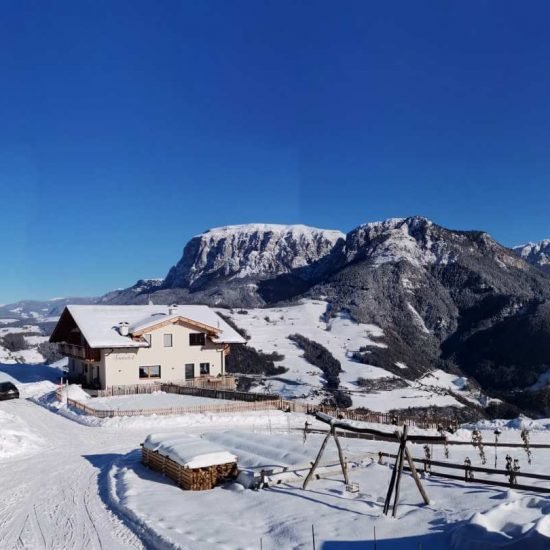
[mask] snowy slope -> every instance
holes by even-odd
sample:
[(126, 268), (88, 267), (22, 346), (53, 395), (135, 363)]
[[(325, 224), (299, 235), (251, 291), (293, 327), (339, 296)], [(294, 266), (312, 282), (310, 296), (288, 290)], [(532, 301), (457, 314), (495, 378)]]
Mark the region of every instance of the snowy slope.
[(44, 335), (40, 327), (35, 325), (13, 326), (8, 326), (0, 327), (0, 339), (9, 334), (21, 334), (32, 333), (32, 336), (25, 336), (24, 338), (27, 345), (27, 349), (12, 351), (3, 346), (0, 341), (0, 364), (11, 364), (18, 363), (33, 364), (44, 363), (44, 358), (37, 350), (39, 344), (47, 341), (48, 337)]
[[(441, 384), (426, 384), (410, 383), (408, 388), (366, 394), (357, 383), (358, 378), (395, 378), (395, 375), (383, 369), (351, 360), (353, 353), (365, 346), (385, 347), (383, 331), (375, 325), (356, 323), (342, 312), (327, 321), (325, 315), (328, 304), (321, 300), (310, 300), (294, 306), (244, 310), (247, 314), (238, 313), (233, 310), (220, 310), (250, 335), (249, 345), (266, 353), (276, 352), (284, 355), (284, 359), (276, 363), (290, 370), (282, 375), (268, 379), (267, 388), (289, 398), (301, 398), (313, 402), (319, 402), (325, 397), (320, 391), (323, 385), (323, 374), (321, 370), (307, 362), (303, 357), (303, 351), (288, 339), (289, 335), (298, 333), (326, 347), (341, 364), (343, 371), (340, 375), (341, 388), (351, 391), (354, 407), (363, 407), (382, 412), (397, 408), (433, 406), (462, 406), (451, 396), (442, 391), (433, 391), (429, 386), (441, 388)], [(456, 391), (461, 389), (449, 382), (443, 386)], [(265, 391), (265, 387), (257, 387), (255, 391)]]

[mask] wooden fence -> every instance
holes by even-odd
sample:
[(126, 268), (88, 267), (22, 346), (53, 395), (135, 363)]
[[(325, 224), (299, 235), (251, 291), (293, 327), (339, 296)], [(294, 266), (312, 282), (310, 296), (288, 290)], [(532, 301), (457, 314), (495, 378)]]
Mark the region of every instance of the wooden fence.
[(117, 416), (161, 415), (199, 413), (236, 412), (255, 410), (268, 410), (277, 409), (286, 412), (291, 412), (307, 414), (315, 414), (319, 412), (349, 420), (386, 424), (408, 425), (424, 429), (437, 429), (442, 426), (446, 427), (457, 424), (454, 419), (443, 417), (419, 420), (411, 417), (394, 415), (387, 413), (350, 411), (296, 400), (284, 400), (277, 394), (264, 394), (193, 386), (176, 383), (157, 383), (113, 387), (98, 393), (98, 397), (122, 395), (145, 394), (160, 391), (176, 394), (189, 395), (234, 401), (240, 402), (235, 404), (209, 405), (157, 409), (121, 410), (97, 410), (92, 407), (70, 399), (66, 402), (79, 404), (74, 407), (84, 412), (101, 418)]
[(276, 410), (281, 410), (281, 400), (264, 400), (253, 402), (241, 402), (227, 403), (216, 405), (201, 405), (195, 406), (179, 407), (136, 409), (111, 409), (105, 410), (93, 408), (85, 403), (63, 396), (62, 391), (56, 390), (57, 398), (68, 405), (88, 415), (100, 418), (142, 416), (161, 416), (191, 414), (220, 413), (231, 413), (255, 411)]
[(405, 424), (410, 427), (415, 427), (423, 429), (433, 429), (437, 430), (441, 427), (446, 428), (450, 426), (456, 427), (456, 422), (453, 418), (441, 417), (426, 419), (420, 419), (403, 415), (397, 415), (388, 413), (374, 412), (359, 412), (352, 410), (338, 409), (327, 406), (296, 401), (282, 400), (283, 406), (282, 410), (289, 412), (295, 412), (309, 414), (313, 415), (319, 412), (347, 420), (367, 422), (382, 424), (391, 424), (402, 426)]
[(217, 377), (196, 378), (191, 380), (182, 380), (169, 384), (162, 382), (154, 382), (138, 384), (111, 386), (103, 390), (95, 390), (96, 397), (106, 397), (153, 393), (159, 391), (167, 391), (164, 387), (169, 386), (185, 387), (191, 389), (196, 389), (234, 391), (236, 387), (235, 376), (223, 376)]
[[(482, 467), (461, 465), (450, 463), (423, 459), (413, 458), (413, 461), (420, 464), (429, 464), (429, 475), (454, 480), (458, 480), (469, 483), (476, 483), (544, 493), (550, 493), (550, 487), (544, 487), (539, 484), (535, 486), (519, 484), (508, 481), (500, 481), (493, 479), (479, 478), (469, 477), (473, 472), (490, 474), (509, 477), (511, 473), (505, 470)], [(515, 478), (519, 478), (534, 479), (540, 481), (545, 481), (550, 483), (550, 476), (541, 474), (531, 473), (518, 471), (514, 473)], [(431, 466), (447, 469), (464, 471), (462, 475), (451, 474), (446, 472), (432, 471)], [(396, 458), (397, 454), (385, 453), (379, 452), (380, 461), (383, 457), (392, 458)], [(410, 468), (404, 467), (408, 470)]]
[(218, 389), (183, 386), (178, 384), (162, 384), (161, 388), (164, 392), (176, 394), (198, 396), (217, 399), (231, 400), (235, 400), (247, 402), (270, 401), (279, 400), (282, 398), (277, 394), (265, 394)]
[[(369, 440), (388, 441), (395, 441), (395, 437), (379, 437), (363, 433), (356, 433), (337, 429), (338, 437)], [(430, 442), (430, 444), (456, 446), (472, 446), (472, 442), (469, 440), (457, 440), (449, 439), (444, 443), (438, 443)], [(499, 442), (498, 444), (498, 448), (518, 448), (525, 449), (525, 443)], [(530, 443), (529, 446), (532, 449), (550, 449), (550, 443)], [(312, 428), (308, 428), (308, 433), (321, 434), (326, 435), (326, 430)], [(494, 449), (495, 447), (494, 442), (486, 441), (484, 445), (486, 449)], [(303, 428), (294, 428), (295, 431), (303, 433)], [(368, 420), (377, 423), (385, 423), (372, 420)]]

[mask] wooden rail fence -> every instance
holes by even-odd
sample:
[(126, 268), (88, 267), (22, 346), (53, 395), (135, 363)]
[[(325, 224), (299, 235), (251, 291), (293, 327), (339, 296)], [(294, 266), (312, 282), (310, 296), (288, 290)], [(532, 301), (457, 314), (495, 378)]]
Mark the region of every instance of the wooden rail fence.
[(264, 400), (253, 402), (244, 402), (226, 403), (218, 405), (204, 405), (181, 407), (153, 408), (141, 409), (97, 409), (84, 403), (64, 396), (60, 390), (57, 390), (57, 396), (60, 401), (65, 402), (70, 406), (88, 415), (103, 418), (131, 416), (161, 416), (191, 414), (220, 413), (229, 413), (272, 410), (281, 410), (281, 404), (279, 399), (273, 400)]
[(170, 386), (176, 386), (181, 388), (213, 390), (235, 391), (236, 381), (234, 376), (223, 376), (221, 377), (200, 377), (189, 380), (183, 380), (172, 383), (158, 382), (153, 382), (138, 384), (123, 385), (111, 386), (103, 390), (95, 390), (96, 397), (104, 397), (121, 396), (137, 394), (147, 394), (162, 391), (167, 391), (163, 387)]
[(101, 410), (77, 401), (64, 399), (72, 406), (85, 413), (102, 418), (115, 416), (162, 415), (199, 413), (236, 412), (255, 410), (270, 410), (277, 409), (286, 412), (292, 412), (313, 415), (320, 412), (348, 420), (370, 422), (381, 424), (395, 424), (424, 429), (436, 429), (456, 425), (454, 419), (441, 417), (421, 420), (405, 416), (397, 416), (389, 413), (369, 412), (357, 412), (352, 410), (338, 409), (326, 406), (293, 400), (284, 400), (277, 394), (263, 394), (211, 388), (191, 386), (187, 384), (165, 383), (158, 383), (128, 386), (121, 386), (110, 388), (102, 393), (98, 393), (98, 397), (104, 397), (121, 395), (145, 394), (160, 391), (168, 393), (197, 396), (236, 401), (236, 404), (210, 405), (158, 409), (122, 410)]
[[(337, 429), (338, 436), (345, 438), (370, 440), (387, 441), (394, 441), (396, 438), (387, 437), (389, 438), (379, 437), (367, 434), (348, 432), (342, 431)], [(518, 448), (525, 449), (525, 443), (503, 442), (498, 442), (498, 448)], [(445, 445), (454, 446), (472, 446), (472, 441), (448, 439)], [(529, 446), (532, 449), (538, 448), (543, 449), (550, 449), (550, 443), (530, 443)], [(326, 434), (326, 430), (312, 428), (308, 428), (308, 433), (322, 434)], [(495, 447), (494, 443), (488, 441), (483, 444), (486, 449), (494, 449)], [(303, 432), (303, 428), (294, 428), (295, 431)], [(431, 444), (439, 445), (439, 443), (432, 443)], [(377, 422), (381, 424), (385, 422)]]
[[(458, 480), (469, 483), (476, 483), (544, 493), (550, 493), (550, 487), (534, 486), (514, 483), (483, 478), (469, 478), (466, 472), (476, 472), (509, 477), (510, 473), (506, 470), (486, 468), (486, 467), (460, 465), (451, 463), (429, 460), (429, 467), (430, 465), (429, 475), (449, 479)], [(541, 474), (517, 471), (513, 474), (516, 478), (520, 477), (530, 479), (542, 480), (550, 483), (550, 476)], [(461, 475), (452, 474), (444, 472), (432, 471), (431, 466), (454, 470), (460, 470), (465, 473)], [(379, 452), (380, 461), (383, 457), (392, 458), (396, 458), (396, 454)], [(423, 465), (427, 463), (426, 459), (412, 458), (414, 462)]]

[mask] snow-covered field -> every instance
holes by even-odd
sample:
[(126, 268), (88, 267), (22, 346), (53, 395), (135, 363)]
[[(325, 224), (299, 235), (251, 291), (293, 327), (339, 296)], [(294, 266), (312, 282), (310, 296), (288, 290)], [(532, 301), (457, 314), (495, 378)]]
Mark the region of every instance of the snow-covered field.
[(43, 439), (24, 421), (16, 415), (12, 414), (6, 410), (0, 409), (0, 459), (8, 457), (18, 456), (32, 453), (39, 449), (43, 444)]
[[(303, 357), (303, 351), (287, 336), (298, 333), (326, 347), (341, 364), (343, 371), (340, 375), (341, 387), (352, 392), (353, 407), (362, 407), (381, 412), (402, 408), (434, 406), (463, 406), (444, 389), (460, 393), (465, 384), (464, 379), (438, 371), (431, 378), (427, 378), (420, 383), (410, 382), (409, 387), (398, 390), (371, 392), (363, 391), (357, 383), (358, 378), (372, 379), (389, 377), (395, 378), (394, 374), (381, 368), (352, 361), (352, 354), (365, 346), (385, 346), (383, 330), (374, 325), (357, 323), (341, 313), (326, 322), (325, 315), (328, 303), (321, 300), (310, 300), (294, 306), (244, 310), (246, 314), (233, 310), (220, 310), (250, 335), (249, 345), (266, 353), (278, 352), (285, 358), (275, 364), (287, 367), (288, 372), (268, 379), (269, 389), (288, 398), (300, 398), (313, 402), (320, 402), (324, 397), (317, 391), (323, 387), (323, 374), (320, 369), (307, 362)], [(464, 392), (464, 397), (471, 397), (468, 392)], [(255, 391), (264, 391), (261, 386)]]
[(31, 335), (23, 337), (29, 349), (11, 351), (0, 344), (0, 364), (12, 364), (16, 363), (33, 364), (44, 363), (44, 357), (38, 352), (37, 348), (39, 344), (47, 341), (48, 337), (42, 334), (42, 330), (37, 325), (11, 326), (6, 321), (14, 321), (9, 319), (0, 319), (0, 325), (9, 325), (0, 327), (0, 339), (10, 334), (17, 334), (34, 333)]
[[(383, 516), (382, 508), (391, 473), (390, 464), (379, 465), (372, 457), (378, 450), (395, 451), (396, 444), (350, 440), (344, 440), (344, 453), (357, 464), (350, 471), (350, 481), (359, 484), (359, 493), (347, 492), (337, 465), (336, 449), (332, 443), (328, 446), (320, 479), (311, 481), (306, 491), (301, 488), (308, 463), (315, 455), (322, 441), (322, 436), (310, 435), (304, 443), (299, 434), (252, 434), (240, 431), (219, 431), (202, 434), (204, 438), (226, 448), (239, 457), (239, 464), (248, 468), (286, 470), (284, 474), (271, 476), (269, 488), (258, 491), (245, 490), (239, 483), (203, 492), (184, 492), (141, 464), (139, 452), (131, 452), (113, 466), (110, 477), (117, 504), (138, 522), (153, 529), (159, 539), (178, 548), (206, 549), (211, 548), (312, 548), (312, 527), (319, 548), (369, 548), (376, 528), (377, 546), (384, 549), (419, 548), (442, 549), (521, 548), (547, 548), (550, 543), (550, 504), (545, 496), (479, 485), (425, 478), (423, 482), (431, 500), (430, 505), (424, 506), (412, 479), (406, 474), (403, 480), (397, 519)], [(471, 450), (452, 448), (452, 461), (459, 462), (468, 454), (473, 457)], [(544, 462), (550, 454), (539, 452), (539, 469), (549, 466)], [(206, 510), (215, 520), (203, 521)], [(414, 448), (413, 454), (421, 457), (421, 448)]]
[[(117, 549), (121, 548), (242, 549), (275, 549), (312, 548), (312, 524), (318, 549), (371, 548), (375, 527), (378, 548), (385, 550), (417, 548), (466, 550), (486, 548), (550, 548), (549, 500), (538, 494), (433, 478), (423, 480), (432, 503), (424, 506), (409, 474), (403, 478), (398, 519), (385, 518), (381, 510), (391, 470), (390, 464), (379, 464), (372, 460), (378, 451), (395, 452), (397, 444), (342, 438), (344, 453), (349, 460), (351, 481), (359, 484), (359, 493), (346, 492), (337, 464), (334, 443), (329, 441), (319, 478), (312, 480), (306, 491), (301, 488), (305, 469), (317, 452), (323, 436), (310, 433), (304, 443), (301, 430), (306, 416), (273, 411), (237, 414), (99, 419), (81, 416), (57, 401), (52, 393), (59, 370), (48, 366), (4, 365), (0, 367), (0, 379), (12, 379), (33, 398), (0, 402), (0, 548), (60, 548)], [(274, 470), (269, 488), (254, 492), (236, 483), (205, 492), (186, 492), (141, 464), (139, 446), (149, 433), (159, 431), (203, 438), (237, 455), (241, 468)], [(550, 450), (533, 448), (533, 464), (528, 466), (523, 448), (505, 449), (505, 442), (520, 442), (520, 428), (530, 427), (532, 443), (550, 442), (550, 420), (524, 420), (480, 423), (490, 464), (493, 458), (491, 443), (495, 426), (502, 428), (499, 466), (503, 466), (505, 452), (520, 460), (522, 470), (550, 474)], [(470, 445), (450, 447), (450, 462), (461, 464), (467, 455), (475, 466), (480, 464), (480, 456)], [(452, 437), (469, 441), (472, 433), (463, 428)], [(433, 459), (444, 460), (443, 447), (433, 446)], [(411, 447), (415, 456), (423, 457), (422, 446)], [(313, 428), (327, 427), (314, 423)]]

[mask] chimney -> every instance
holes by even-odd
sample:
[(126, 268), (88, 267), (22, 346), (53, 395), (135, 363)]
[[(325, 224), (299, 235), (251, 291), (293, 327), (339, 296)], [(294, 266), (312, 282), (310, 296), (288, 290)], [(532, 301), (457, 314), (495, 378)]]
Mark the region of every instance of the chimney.
[(129, 332), (129, 323), (127, 322), (121, 322), (119, 323), (119, 327), (118, 329), (121, 336), (128, 336)]
[(168, 311), (169, 315), (175, 315), (177, 311), (178, 306), (177, 304), (173, 304), (168, 307)]

